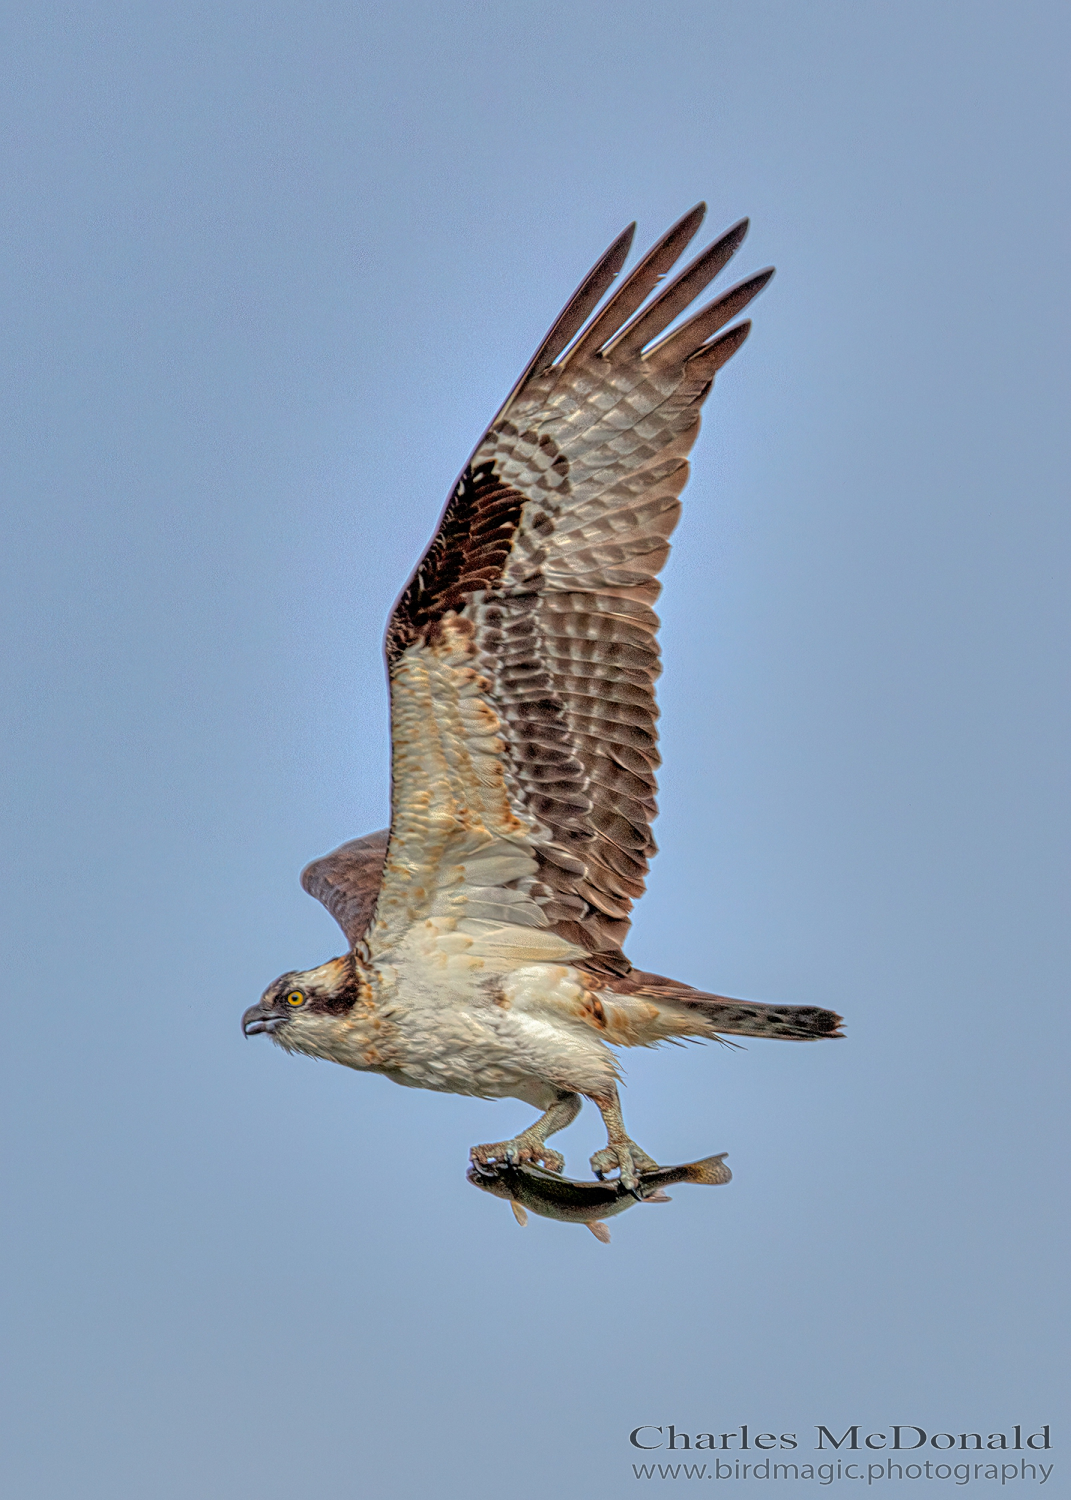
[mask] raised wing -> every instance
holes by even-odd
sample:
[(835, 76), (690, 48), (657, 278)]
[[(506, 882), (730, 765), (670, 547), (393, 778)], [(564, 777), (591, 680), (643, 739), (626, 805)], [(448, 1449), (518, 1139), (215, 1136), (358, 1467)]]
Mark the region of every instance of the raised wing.
[(381, 883), (388, 842), (388, 830), (383, 830), (347, 842), (331, 853), (311, 863), (301, 872), (301, 884), (306, 891), (324, 905), (341, 927), (352, 947), (364, 938), (375, 910)]
[(386, 871), (369, 943), (380, 958), (396, 949), (420, 927), (425, 952), (489, 964), (564, 957), (612, 974), (629, 971), (621, 947), (655, 847), (649, 828), (656, 812), (657, 575), (666, 558), (703, 404), (717, 371), (747, 338), (750, 323), (719, 332), (770, 279), (771, 269), (742, 282), (668, 334), (664, 332), (729, 261), (745, 235), (746, 220), (728, 231), (649, 301), (651, 293), (697, 231), (706, 208), (701, 204), (666, 234), (597, 311), (628, 252), (632, 229), (617, 239), (571, 299), (467, 464), (447, 504), (436, 535), (393, 612), (386, 641), (392, 705), (393, 809)]

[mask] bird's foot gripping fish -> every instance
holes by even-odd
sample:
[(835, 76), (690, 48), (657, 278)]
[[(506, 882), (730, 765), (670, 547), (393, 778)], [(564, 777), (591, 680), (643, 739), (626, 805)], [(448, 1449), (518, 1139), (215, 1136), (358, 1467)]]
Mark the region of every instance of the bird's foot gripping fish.
[(728, 1184), (732, 1174), (724, 1162), (725, 1152), (687, 1164), (667, 1167), (657, 1167), (641, 1172), (634, 1188), (628, 1188), (620, 1178), (592, 1182), (570, 1179), (539, 1167), (506, 1159), (485, 1162), (474, 1156), (466, 1179), (477, 1187), (509, 1201), (518, 1224), (525, 1226), (528, 1210), (542, 1216), (585, 1225), (601, 1241), (608, 1244), (611, 1236), (603, 1220), (622, 1212), (639, 1202), (658, 1203), (671, 1201), (663, 1188), (681, 1182), (705, 1185)]

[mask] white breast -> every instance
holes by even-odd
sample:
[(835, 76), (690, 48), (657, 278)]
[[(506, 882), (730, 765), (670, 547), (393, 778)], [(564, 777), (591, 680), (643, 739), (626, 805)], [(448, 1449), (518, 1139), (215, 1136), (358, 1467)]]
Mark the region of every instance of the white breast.
[(560, 963), (475, 962), (469, 949), (447, 955), (436, 941), (429, 960), (416, 952), (407, 953), (396, 966), (377, 966), (377, 1001), (396, 1028), (396, 1070), (408, 1084), (437, 1090), (494, 1097), (512, 1095), (535, 1082), (589, 1094), (600, 1092), (617, 1077), (613, 1055), (583, 1018), (585, 990), (575, 971)]

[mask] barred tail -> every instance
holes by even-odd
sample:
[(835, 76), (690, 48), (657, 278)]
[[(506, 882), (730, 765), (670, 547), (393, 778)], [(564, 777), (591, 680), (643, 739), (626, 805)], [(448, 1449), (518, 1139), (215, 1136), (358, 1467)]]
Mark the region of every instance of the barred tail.
[[(798, 1040), (812, 1040), (843, 1036), (839, 1029), (843, 1018), (834, 1011), (813, 1006), (779, 1005), (738, 1000), (700, 991), (688, 985), (648, 972), (632, 969), (625, 975), (601, 977), (601, 989), (604, 1000), (616, 1001), (634, 1000), (652, 1002), (659, 1007), (662, 1019), (661, 1027), (653, 1030), (650, 1038), (641, 1035), (625, 1040), (626, 1045), (647, 1044), (656, 1037), (676, 1034), (709, 1035), (710, 1030), (723, 1034)], [(685, 1022), (683, 1026), (670, 1021), (674, 1016)], [(687, 1024), (688, 1019), (698, 1021), (694, 1028)]]
[(681, 996), (677, 1002), (698, 1009), (717, 1031), (725, 1034), (798, 1040), (809, 1040), (843, 1037), (840, 1028), (842, 1017), (833, 1011), (811, 1006), (783, 1006), (739, 1001), (717, 996), (694, 998)]

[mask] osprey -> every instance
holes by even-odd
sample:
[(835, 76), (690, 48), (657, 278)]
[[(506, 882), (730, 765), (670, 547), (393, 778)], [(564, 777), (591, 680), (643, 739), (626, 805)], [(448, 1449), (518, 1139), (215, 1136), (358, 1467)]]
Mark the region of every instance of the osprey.
[(491, 1098), (516, 1097), (544, 1113), (516, 1138), (472, 1148), (474, 1163), (565, 1165), (546, 1138), (572, 1122), (586, 1096), (602, 1113), (609, 1144), (590, 1159), (597, 1176), (616, 1170), (628, 1190), (656, 1163), (627, 1136), (620, 1109), (614, 1048), (725, 1034), (801, 1039), (837, 1036), (840, 1017), (826, 1009), (740, 1002), (633, 968), (622, 948), (655, 849), (657, 617), (653, 611), (704, 402), (717, 372), (747, 339), (749, 321), (721, 331), (771, 279), (772, 268), (751, 276), (665, 333), (724, 267), (745, 237), (747, 220), (730, 229), (652, 296), (700, 226), (702, 203), (670, 229), (605, 301), (630, 249), (634, 224), (614, 242), (569, 301), (477, 446), (448, 500), (435, 536), (393, 611), (386, 633), (392, 732), (391, 829), (351, 841), (306, 868), (301, 882), (340, 922), (350, 950), (315, 969), (282, 975), (243, 1016), (244, 1034), (267, 1033), (280, 1047), (381, 1074), (403, 1085)]

